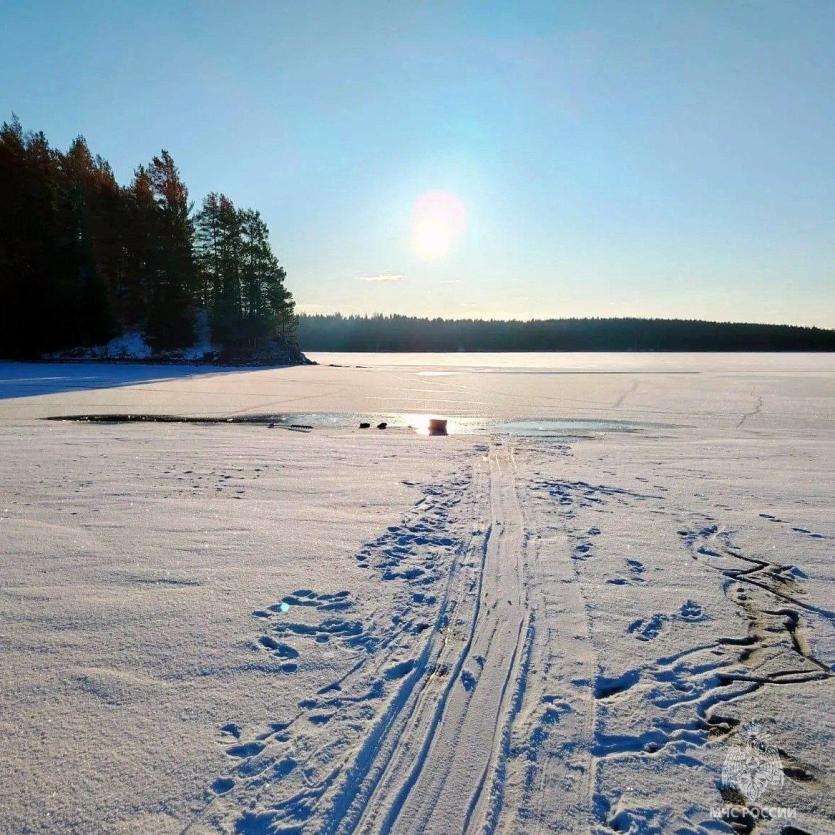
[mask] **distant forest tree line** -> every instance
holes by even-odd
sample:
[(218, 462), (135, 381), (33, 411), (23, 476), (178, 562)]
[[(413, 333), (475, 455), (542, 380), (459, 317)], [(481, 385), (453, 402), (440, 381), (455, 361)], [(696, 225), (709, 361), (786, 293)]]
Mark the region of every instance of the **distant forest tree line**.
[(235, 353), (258, 350), (268, 343), (296, 347), (296, 321), (293, 298), (285, 286), (285, 272), (271, 250), (267, 226), (257, 211), (237, 208), (224, 194), (208, 194), (196, 215), (173, 158), (166, 150), (136, 169), (129, 185), (120, 186), (108, 162), (91, 152), (82, 136), (73, 141), (66, 153), (52, 148), (42, 132), (24, 132), (16, 117), (0, 129), (0, 355), (26, 357), (74, 347), (99, 345), (130, 331), (139, 331), (156, 352), (186, 347), (195, 343), (195, 327), (201, 313), (207, 318), (213, 343)]
[(520, 321), (511, 320), (431, 319), (399, 315), (347, 316), (339, 314), (301, 314), (299, 318), (299, 342), (302, 350), (313, 351), (399, 352), (520, 351), (835, 351), (835, 330), (783, 325), (724, 323), (690, 320), (623, 318), (559, 319)]

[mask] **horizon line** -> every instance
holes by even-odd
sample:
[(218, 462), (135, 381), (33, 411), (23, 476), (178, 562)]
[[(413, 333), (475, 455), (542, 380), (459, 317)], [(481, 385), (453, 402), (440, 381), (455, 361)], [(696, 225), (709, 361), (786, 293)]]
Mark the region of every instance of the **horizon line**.
[(357, 313), (344, 313), (340, 311), (297, 311), (296, 315), (300, 317), (321, 317), (325, 318), (340, 316), (344, 318), (396, 318), (415, 319), (429, 321), (503, 323), (515, 322), (522, 324), (541, 322), (625, 321), (660, 322), (681, 322), (720, 325), (751, 326), (763, 327), (794, 328), (823, 331), (835, 331), (835, 325), (831, 327), (784, 322), (767, 322), (689, 318), (674, 316), (665, 317), (661, 316), (556, 316), (523, 318), (519, 317), (477, 317), (375, 312)]

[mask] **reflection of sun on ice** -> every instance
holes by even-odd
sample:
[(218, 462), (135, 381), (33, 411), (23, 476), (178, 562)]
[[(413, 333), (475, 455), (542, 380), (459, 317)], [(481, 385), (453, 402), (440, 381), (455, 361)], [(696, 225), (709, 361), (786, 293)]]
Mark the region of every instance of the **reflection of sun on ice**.
[(435, 417), (423, 414), (404, 414), (403, 417), (409, 427), (421, 435), (444, 436), (457, 433), (460, 427), (453, 421), (449, 421), (447, 418)]
[(429, 191), (417, 198), (414, 205), (411, 238), (411, 247), (416, 256), (425, 260), (436, 260), (444, 257), (466, 226), (467, 214), (465, 207), (455, 195), (444, 191)]

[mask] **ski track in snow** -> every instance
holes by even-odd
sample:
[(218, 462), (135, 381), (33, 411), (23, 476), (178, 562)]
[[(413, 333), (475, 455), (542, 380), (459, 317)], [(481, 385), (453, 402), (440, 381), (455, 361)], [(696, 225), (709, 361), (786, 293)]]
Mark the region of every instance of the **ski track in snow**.
[[(675, 819), (664, 806), (635, 807), (623, 802), (609, 778), (610, 767), (625, 760), (668, 760), (683, 766), (705, 766), (700, 751), (735, 734), (740, 721), (724, 709), (765, 687), (789, 687), (833, 678), (832, 668), (813, 654), (807, 635), (813, 618), (835, 625), (835, 614), (804, 600), (803, 573), (797, 567), (746, 554), (735, 544), (733, 531), (697, 512), (669, 506), (662, 484), (634, 490), (573, 480), (518, 483), (512, 441), (478, 448), (481, 459), (448, 484), (429, 486), (409, 516), (355, 554), (357, 565), (396, 585), (395, 608), (363, 620), (350, 593), (300, 589), (253, 612), (256, 649), (272, 659), (277, 676), (295, 676), (313, 643), (335, 645), (352, 659), (348, 672), (298, 702), (298, 714), (247, 737), (233, 722), (218, 730), (231, 767), (212, 784), (206, 809), (186, 830), (262, 833), (440, 833), (549, 832), (585, 820), (590, 831), (615, 832), (709, 831), (711, 822)], [(746, 634), (724, 635), (616, 674), (602, 669), (595, 654), (585, 574), (612, 509), (667, 516), (683, 560), (714, 574), (727, 602), (747, 624)], [(629, 622), (622, 639), (649, 645), (669, 630), (704, 622), (708, 617), (698, 600), (688, 599), (675, 610), (643, 614)], [(781, 750), (785, 775), (796, 782), (830, 788), (829, 779), (790, 752)], [(629, 558), (612, 585), (643, 586), (651, 582), (641, 559)], [(534, 530), (519, 499), (525, 489), (525, 506), (538, 502), (559, 516), (553, 527)], [(624, 708), (645, 716), (645, 728), (629, 734), (618, 729), (617, 716)], [(568, 654), (556, 646), (568, 638), (576, 644)], [(571, 456), (570, 445), (558, 446), (555, 455)], [(754, 821), (742, 821), (740, 831), (754, 832)], [(464, 539), (450, 532), (469, 529)]]
[[(501, 807), (508, 734), (525, 682), (532, 627), (525, 602), (522, 550), (523, 523), (516, 490), (513, 459), (508, 447), (495, 445), (490, 452), (490, 522), (482, 544), (478, 584), (468, 612), (455, 620), (455, 630), (439, 655), (436, 670), (422, 690), (385, 770), (365, 805), (358, 831), (436, 832), (492, 830)], [(357, 826), (340, 827), (340, 832), (353, 832)]]

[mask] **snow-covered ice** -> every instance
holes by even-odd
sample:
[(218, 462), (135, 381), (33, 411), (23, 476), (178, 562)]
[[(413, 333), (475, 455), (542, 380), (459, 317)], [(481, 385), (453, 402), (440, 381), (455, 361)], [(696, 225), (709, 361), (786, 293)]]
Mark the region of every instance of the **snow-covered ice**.
[[(0, 611), (3, 662), (0, 683), (0, 832), (448, 833), (453, 832), (835, 832), (835, 693), (832, 672), (835, 661), (835, 357), (806, 355), (470, 355), (447, 357), (329, 355), (317, 367), (236, 371), (203, 367), (79, 364), (0, 364)], [(425, 414), (464, 418), (625, 422), (548, 438), (485, 432), (432, 439), (403, 429), (367, 430), (337, 425), (299, 432), (263, 424), (83, 423), (40, 419), (59, 415), (143, 413), (219, 417), (292, 413)], [(773, 773), (748, 757), (753, 782), (723, 780), (745, 749), (750, 721), (780, 766)]]

